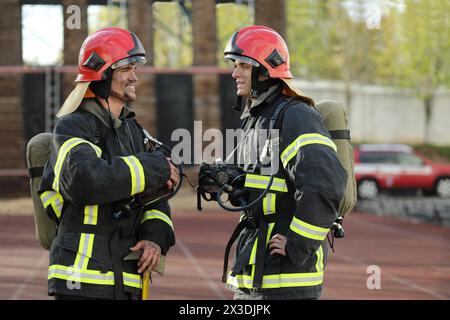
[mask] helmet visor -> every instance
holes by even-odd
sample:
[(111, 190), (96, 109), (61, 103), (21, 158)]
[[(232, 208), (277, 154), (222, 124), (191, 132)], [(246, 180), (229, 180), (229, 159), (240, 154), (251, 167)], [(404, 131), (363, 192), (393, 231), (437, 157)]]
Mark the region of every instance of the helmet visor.
[(113, 70), (127, 65), (134, 62), (137, 62), (137, 67), (143, 66), (147, 61), (145, 57), (143, 56), (132, 56), (119, 60), (110, 66), (112, 70), (113, 68)]
[(226, 62), (230, 61), (234, 63), (234, 62), (238, 61), (246, 63), (256, 67), (259, 67), (260, 65), (257, 61), (251, 58), (244, 56), (231, 53), (227, 53), (226, 55), (225, 53), (224, 59)]

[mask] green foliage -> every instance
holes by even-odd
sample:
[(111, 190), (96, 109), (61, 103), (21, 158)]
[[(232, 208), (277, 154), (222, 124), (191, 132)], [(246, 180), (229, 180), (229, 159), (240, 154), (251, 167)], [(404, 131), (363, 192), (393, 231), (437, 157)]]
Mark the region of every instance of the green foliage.
[[(154, 65), (157, 67), (167, 67), (178, 68), (187, 67), (192, 65), (193, 58), (192, 45), (193, 47), (192, 34), (192, 25), (187, 15), (183, 11), (177, 2), (166, 3), (156, 2), (153, 6), (154, 32)], [(190, 3), (186, 1), (187, 9), (190, 10)]]
[(403, 58), (399, 67), (402, 71), (401, 75), (396, 77), (397, 82), (402, 86), (417, 89), (418, 96), (425, 100), (426, 99), (433, 96), (436, 89), (442, 85), (450, 86), (450, 21), (449, 17), (450, 7), (450, 3), (445, 0), (435, 0), (431, 1), (421, 0), (409, 1), (404, 14), (399, 16), (399, 27), (400, 39), (398, 47)]
[(326, 1), (321, 1), (307, 0), (305, 1), (287, 1), (286, 5), (287, 21), (287, 43), (290, 51), (291, 63), (291, 68), (294, 75), (311, 78), (327, 78), (336, 79), (340, 77), (340, 69), (333, 52), (332, 41), (333, 34), (330, 25), (330, 11)]
[(432, 161), (446, 163), (450, 163), (450, 146), (444, 146), (424, 145), (416, 145), (418, 146), (413, 146), (415, 150), (419, 151), (421, 153), (431, 159)]
[[(368, 0), (285, 0), (287, 20), (287, 41), (291, 56), (291, 68), (294, 75), (310, 79), (332, 79), (343, 80), (349, 84), (355, 81), (415, 89), (419, 97), (425, 100), (433, 97), (435, 90), (440, 86), (450, 86), (450, 0), (380, 0), (375, 2)], [(186, 67), (191, 65), (193, 60), (192, 43), (192, 25), (187, 15), (177, 2), (154, 2), (153, 7), (154, 29), (154, 65), (160, 67)], [(234, 31), (253, 23), (254, 19), (252, 6), (234, 3), (218, 4), (216, 11), (217, 25), (217, 61), (220, 66), (224, 66), (222, 55), (227, 41)], [(126, 27), (122, 12), (118, 7), (110, 8), (103, 7), (95, 17), (89, 19), (90, 32), (108, 24)], [(381, 8), (382, 18), (378, 28), (369, 28), (367, 21), (367, 7), (374, 4)], [(192, 1), (185, 1), (188, 10), (191, 10)]]
[(217, 61), (220, 66), (227, 66), (223, 59), (223, 52), (229, 39), (234, 32), (243, 27), (253, 24), (254, 19), (253, 14), (246, 5), (238, 5), (229, 3), (227, 4), (221, 4), (217, 5), (216, 9), (217, 29), (217, 38), (218, 44)]
[(110, 6), (90, 5), (88, 8), (88, 33), (90, 34), (99, 29), (112, 26), (117, 27), (127, 28), (127, 12), (126, 8), (121, 8), (118, 6)]

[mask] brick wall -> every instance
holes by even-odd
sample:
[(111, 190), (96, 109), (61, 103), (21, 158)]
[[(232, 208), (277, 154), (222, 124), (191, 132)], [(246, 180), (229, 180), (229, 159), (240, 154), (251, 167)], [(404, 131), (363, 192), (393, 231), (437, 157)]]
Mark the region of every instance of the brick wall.
[[(22, 91), (22, 76), (18, 74), (6, 74), (2, 73), (0, 77), (0, 169), (24, 168), (24, 158), (25, 142), (23, 138), (22, 101), (21, 99)], [(20, 0), (6, 0), (2, 2), (2, 10), (0, 10), (0, 66), (22, 65), (21, 14)]]

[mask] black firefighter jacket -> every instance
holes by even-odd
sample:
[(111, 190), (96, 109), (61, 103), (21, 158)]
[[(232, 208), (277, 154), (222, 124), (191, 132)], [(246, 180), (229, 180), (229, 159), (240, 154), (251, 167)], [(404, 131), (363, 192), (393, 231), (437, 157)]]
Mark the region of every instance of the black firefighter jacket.
[(59, 222), (58, 232), (50, 250), (50, 261), (48, 275), (49, 295), (58, 294), (107, 299), (137, 299), (141, 293), (142, 283), (141, 276), (137, 273), (137, 260), (124, 260), (137, 241), (145, 239), (158, 243), (164, 255), (175, 241), (169, 206), (167, 200), (146, 208), (131, 204), (132, 214), (126, 214), (126, 210), (121, 210), (124, 204), (129, 205), (142, 192), (155, 190), (164, 185), (170, 176), (170, 168), (164, 154), (159, 151), (145, 152), (144, 137), (140, 127), (133, 118), (135, 114), (125, 106), (119, 119), (115, 119), (114, 129), (105, 109), (97, 104), (94, 99), (84, 99), (79, 109), (73, 113), (62, 117), (56, 124), (50, 159), (45, 168), (40, 188), (40, 196), (48, 213)]
[[(227, 279), (227, 287), (239, 295), (256, 295), (266, 299), (315, 299), (320, 298), (327, 255), (326, 236), (338, 215), (339, 204), (343, 196), (347, 175), (337, 156), (336, 147), (331, 139), (320, 115), (314, 108), (298, 100), (292, 100), (280, 114), (274, 127), (279, 130), (279, 136), (271, 136), (271, 151), (279, 155), (279, 166), (270, 190), (256, 206), (241, 213), (241, 224), (245, 225), (237, 240), (236, 257), (232, 271)], [(289, 98), (281, 93), (281, 87), (274, 92), (259, 105), (252, 107), (249, 114), (243, 122), (244, 137), (240, 153), (244, 158), (246, 173), (245, 188), (251, 191), (250, 201), (254, 200), (268, 185), (270, 173), (268, 161), (261, 161), (265, 144), (270, 142), (257, 136), (266, 130), (262, 135), (267, 138), (270, 120), (279, 105)], [(276, 254), (270, 255), (268, 245), (269, 238), (278, 233), (287, 236), (286, 256)], [(250, 155), (256, 152), (259, 163), (255, 164)]]

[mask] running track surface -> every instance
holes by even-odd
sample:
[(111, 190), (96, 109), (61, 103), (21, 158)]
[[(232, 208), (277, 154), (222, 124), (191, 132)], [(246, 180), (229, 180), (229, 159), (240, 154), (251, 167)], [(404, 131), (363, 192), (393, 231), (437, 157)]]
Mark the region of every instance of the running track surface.
[[(323, 299), (450, 299), (450, 228), (414, 223), (361, 213), (353, 212), (345, 221), (346, 238), (334, 240), (336, 253), (330, 253), (327, 269), (325, 274)], [(201, 213), (192, 210), (182, 209), (173, 213), (174, 226), (177, 237), (177, 243), (169, 252), (164, 278), (154, 274), (150, 292), (150, 300), (183, 299), (190, 300), (217, 299), (232, 299), (232, 295), (220, 282), (225, 244), (237, 221), (237, 215), (214, 209), (208, 209)], [(29, 215), (0, 215), (0, 299), (53, 299), (47, 295), (47, 275), (48, 253), (39, 247), (35, 237), (33, 216)], [(367, 285), (368, 279), (372, 274), (370, 266), (378, 266), (381, 273), (381, 289), (368, 289)]]

